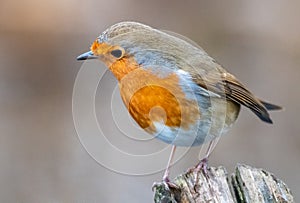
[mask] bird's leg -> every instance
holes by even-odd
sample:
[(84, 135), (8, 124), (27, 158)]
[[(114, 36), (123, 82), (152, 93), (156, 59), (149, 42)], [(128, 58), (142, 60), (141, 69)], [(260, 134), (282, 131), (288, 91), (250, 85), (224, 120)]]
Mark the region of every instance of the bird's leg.
[[(218, 141), (218, 139), (213, 139), (215, 140), (210, 141), (209, 145), (204, 158), (197, 164), (193, 171), (194, 172), (196, 172), (196, 179), (195, 186), (198, 185), (199, 177), (199, 173), (202, 169), (203, 174), (207, 179), (208, 181), (209, 177), (209, 174), (207, 169), (208, 163), (208, 159), (213, 150), (216, 145)], [(213, 190), (212, 192), (211, 190), (211, 194), (214, 194)], [(196, 189), (195, 190), (196, 192)]]
[(196, 170), (199, 171), (202, 169), (203, 170), (205, 174), (207, 174), (207, 170), (208, 160), (209, 157), (216, 145), (218, 141), (218, 139), (213, 139), (215, 140), (210, 141), (209, 145), (204, 158), (201, 160), (200, 161), (196, 166)]
[(157, 187), (163, 184), (164, 186), (170, 190), (170, 188), (173, 188), (178, 189), (178, 186), (170, 181), (169, 177), (170, 171), (170, 166), (172, 163), (174, 156), (176, 148), (175, 144), (174, 146), (173, 144), (171, 151), (167, 165), (166, 169), (164, 173), (162, 183), (159, 183), (155, 182), (152, 187), (152, 190)]
[(176, 148), (175, 144), (174, 146), (173, 144), (171, 151), (167, 165), (166, 169), (164, 173), (163, 180), (165, 182), (170, 182), (169, 176), (170, 172), (170, 166), (173, 160)]

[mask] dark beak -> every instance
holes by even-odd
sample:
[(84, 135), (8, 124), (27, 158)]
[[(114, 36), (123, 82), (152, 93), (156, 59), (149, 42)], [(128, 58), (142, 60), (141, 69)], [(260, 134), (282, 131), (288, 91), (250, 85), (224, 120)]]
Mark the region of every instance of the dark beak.
[(98, 58), (98, 56), (95, 56), (92, 51), (91, 51), (84, 53), (77, 57), (77, 60), (81, 60), (94, 59)]

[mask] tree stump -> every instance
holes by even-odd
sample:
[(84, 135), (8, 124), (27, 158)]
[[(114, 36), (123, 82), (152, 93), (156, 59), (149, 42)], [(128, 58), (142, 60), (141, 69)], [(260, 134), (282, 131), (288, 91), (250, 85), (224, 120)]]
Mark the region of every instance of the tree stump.
[(228, 176), (226, 169), (223, 167), (211, 167), (207, 169), (206, 174), (202, 169), (198, 172), (191, 170), (176, 177), (174, 182), (178, 187), (169, 187), (163, 183), (159, 183), (154, 187), (155, 191), (154, 200), (155, 203), (204, 203), (208, 202), (215, 203), (273, 203), (273, 202), (288, 203), (294, 202), (291, 192), (286, 184), (272, 174), (262, 169), (255, 168), (241, 164), (237, 164), (235, 171), (232, 175)]

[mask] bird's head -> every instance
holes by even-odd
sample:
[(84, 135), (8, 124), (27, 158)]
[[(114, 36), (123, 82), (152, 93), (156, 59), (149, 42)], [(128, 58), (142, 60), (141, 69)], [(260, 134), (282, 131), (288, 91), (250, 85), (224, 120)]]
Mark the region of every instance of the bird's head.
[[(90, 47), (90, 51), (84, 53), (77, 57), (77, 60), (99, 59), (105, 63), (109, 66), (114, 62), (121, 59), (129, 54), (133, 47), (137, 48), (137, 42), (134, 43), (133, 40), (138, 41), (139, 37), (142, 37), (142, 33), (149, 31), (153, 28), (136, 22), (120, 22), (110, 27), (100, 34)], [(138, 36), (134, 34), (135, 32)], [(129, 36), (135, 36), (134, 37)]]
[(114, 74), (118, 80), (126, 73), (136, 68), (137, 64), (141, 64), (135, 59), (138, 58), (142, 60), (143, 57), (139, 56), (144, 52), (141, 50), (147, 50), (149, 47), (149, 43), (144, 43), (148, 41), (144, 39), (145, 35), (151, 35), (154, 29), (146, 25), (140, 23), (134, 22), (121, 22), (113, 25), (100, 34), (90, 47), (90, 51), (84, 53), (77, 57), (77, 60), (99, 59), (106, 64)]
[(204, 51), (200, 48), (196, 48), (190, 41), (185, 38), (184, 39), (177, 34), (175, 35), (169, 32), (161, 31), (140, 23), (134, 22), (121, 22), (113, 25), (100, 34), (100, 35), (92, 44), (89, 51), (77, 57), (77, 60), (100, 59), (111, 70), (118, 80), (119, 80), (125, 75), (138, 67), (149, 68), (158, 74), (163, 74), (168, 73), (168, 70), (175, 69), (178, 67), (188, 66), (186, 61), (187, 59), (196, 55), (203, 55)]

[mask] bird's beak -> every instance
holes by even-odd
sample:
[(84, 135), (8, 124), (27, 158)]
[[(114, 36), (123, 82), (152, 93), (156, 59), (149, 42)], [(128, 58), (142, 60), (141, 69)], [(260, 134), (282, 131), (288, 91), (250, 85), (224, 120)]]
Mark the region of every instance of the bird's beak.
[(88, 51), (88, 52), (82, 54), (77, 57), (77, 60), (81, 60), (94, 59), (98, 58), (98, 56), (94, 55), (92, 51)]

